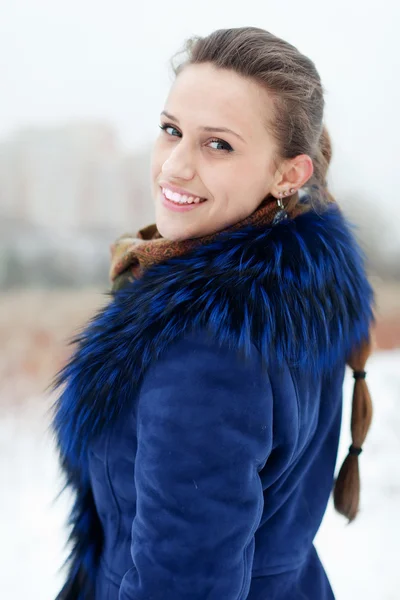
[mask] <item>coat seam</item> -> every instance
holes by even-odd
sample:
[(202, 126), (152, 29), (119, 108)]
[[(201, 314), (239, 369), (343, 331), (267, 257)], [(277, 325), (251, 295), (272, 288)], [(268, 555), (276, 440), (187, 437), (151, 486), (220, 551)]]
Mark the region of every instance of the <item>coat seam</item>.
[[(244, 589), (246, 584), (246, 580), (248, 561), (248, 553), (250, 545), (254, 539), (255, 534), (257, 530), (262, 516), (264, 503), (263, 498), (263, 490), (261, 480), (259, 476), (257, 464), (253, 464), (254, 476), (258, 482), (259, 492), (258, 499), (257, 514), (252, 525), (249, 536), (244, 548), (243, 567), (243, 575), (242, 584), (239, 595), (237, 600), (241, 600)], [(251, 572), (250, 575), (251, 578)]]
[(292, 382), (293, 388), (295, 393), (297, 409), (297, 434), (296, 447), (297, 449), (300, 434), (301, 424), (300, 426), (301, 420), (301, 416), (300, 401), (298, 387), (297, 382), (293, 374), (291, 369), (288, 367), (289, 372)]
[(110, 442), (112, 435), (113, 429), (112, 426), (106, 440), (105, 457), (105, 471), (110, 492), (115, 509), (116, 510), (117, 522), (116, 532), (114, 544), (111, 546), (113, 550), (117, 545), (120, 533), (121, 525), (121, 513), (119, 505), (117, 501), (113, 486), (111, 480), (109, 460), (109, 450)]

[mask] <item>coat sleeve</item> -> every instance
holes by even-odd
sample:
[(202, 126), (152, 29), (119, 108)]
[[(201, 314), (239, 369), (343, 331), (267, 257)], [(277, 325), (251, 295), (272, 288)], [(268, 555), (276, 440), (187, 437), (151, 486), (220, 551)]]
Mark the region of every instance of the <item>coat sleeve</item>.
[(135, 470), (137, 501), (136, 517), (133, 521), (131, 551), (133, 565), (121, 582), (119, 600), (242, 600), (248, 597), (254, 550), (254, 534), (259, 524), (263, 507), (263, 495), (259, 471), (266, 462), (272, 447), (272, 395), (268, 375), (262, 368), (259, 353), (252, 347), (250, 359), (239, 359), (235, 351), (219, 347), (202, 332), (177, 341), (148, 372), (143, 383), (138, 400), (138, 445)]

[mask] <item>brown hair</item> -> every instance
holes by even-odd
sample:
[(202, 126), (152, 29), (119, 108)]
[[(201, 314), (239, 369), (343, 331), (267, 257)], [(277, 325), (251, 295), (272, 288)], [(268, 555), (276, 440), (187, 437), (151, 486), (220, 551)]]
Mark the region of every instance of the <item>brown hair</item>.
[(365, 379), (365, 364), (371, 352), (373, 343), (371, 336), (352, 352), (348, 365), (352, 368), (355, 380), (352, 403), (351, 428), (352, 445), (350, 446), (348, 454), (342, 465), (335, 483), (334, 492), (334, 504), (337, 511), (347, 517), (352, 522), (357, 515), (359, 509), (360, 489), (359, 463), (358, 458), (371, 424), (373, 411), (371, 398)]
[[(294, 46), (266, 31), (255, 27), (217, 30), (206, 37), (195, 37), (188, 40), (183, 49), (172, 59), (172, 66), (176, 76), (188, 65), (210, 63), (219, 69), (231, 70), (242, 76), (256, 81), (266, 88), (273, 100), (274, 112), (272, 120), (267, 124), (277, 144), (277, 155), (274, 160), (293, 158), (301, 154), (307, 154), (313, 160), (314, 174), (303, 188), (307, 193), (307, 204), (315, 209), (335, 201), (327, 188), (327, 174), (332, 155), (332, 148), (329, 134), (323, 122), (324, 104), (324, 90), (315, 64)], [(353, 397), (352, 420), (352, 445), (335, 483), (334, 500), (336, 509), (352, 521), (358, 512), (360, 486), (358, 460), (358, 454), (369, 428), (372, 416), (372, 403), (363, 376), (365, 363), (370, 351), (370, 340), (366, 340), (350, 357), (349, 364), (357, 376)], [(300, 202), (297, 191), (289, 200), (288, 210)], [(183, 54), (185, 59), (178, 59)]]

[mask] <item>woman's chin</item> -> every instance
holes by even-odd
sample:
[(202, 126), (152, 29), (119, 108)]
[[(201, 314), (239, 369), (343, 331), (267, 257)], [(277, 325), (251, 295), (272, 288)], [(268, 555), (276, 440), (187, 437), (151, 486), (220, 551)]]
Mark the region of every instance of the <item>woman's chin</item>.
[(157, 229), (163, 238), (172, 241), (181, 241), (190, 237), (189, 233), (187, 234), (183, 229), (182, 224), (173, 221), (173, 219), (164, 216), (158, 215), (156, 217), (156, 223)]
[(189, 232), (180, 218), (181, 214), (168, 211), (162, 206), (156, 206), (155, 216), (156, 218), (156, 225), (158, 230), (162, 237), (171, 241), (180, 241), (190, 237), (190, 232)]

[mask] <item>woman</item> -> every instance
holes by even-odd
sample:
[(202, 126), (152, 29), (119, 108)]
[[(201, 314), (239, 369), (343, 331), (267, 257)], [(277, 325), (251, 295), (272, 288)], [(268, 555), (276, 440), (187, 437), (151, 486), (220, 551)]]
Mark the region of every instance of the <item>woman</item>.
[(334, 596), (313, 544), (332, 489), (341, 420), (342, 388), (346, 360), (356, 372), (352, 427), (353, 442), (335, 487), (335, 505), (350, 521), (357, 515), (359, 494), (358, 457), (371, 420), (371, 403), (364, 379), (364, 364), (370, 351), (369, 330), (372, 320), (372, 292), (365, 275), (362, 256), (344, 217), (326, 189), (326, 174), (331, 152), (328, 134), (323, 126), (323, 89), (314, 64), (290, 44), (258, 28), (220, 30), (189, 42), (161, 116), (161, 132), (154, 149), (151, 175), (157, 223), (141, 231), (137, 238), (122, 237), (114, 246), (111, 274), (115, 289), (109, 304), (94, 317), (77, 340), (78, 347), (56, 383), (64, 386), (56, 406), (54, 425), (63, 465), (76, 499), (72, 514), (72, 548), (67, 579), (59, 600), (265, 600), (330, 599)]

